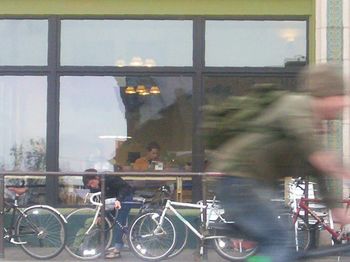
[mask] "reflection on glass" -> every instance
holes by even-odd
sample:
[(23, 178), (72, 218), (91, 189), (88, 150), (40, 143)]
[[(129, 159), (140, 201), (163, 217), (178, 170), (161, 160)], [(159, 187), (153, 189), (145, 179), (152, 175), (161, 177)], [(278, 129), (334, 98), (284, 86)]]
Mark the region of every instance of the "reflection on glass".
[[(136, 159), (145, 155), (147, 144), (153, 141), (157, 142), (161, 147), (159, 160), (162, 164), (158, 163), (157, 167), (162, 166), (163, 170), (174, 171), (180, 171), (185, 169), (186, 162), (191, 162), (192, 144), (192, 77), (162, 77), (142, 76), (94, 77), (66, 76), (61, 78), (60, 97), (60, 145), (59, 166), (61, 171), (83, 171), (88, 168), (94, 168), (100, 171), (130, 171), (134, 170), (133, 166)], [(75, 190), (82, 185), (81, 178), (62, 177), (60, 182), (62, 187), (61, 196), (75, 194), (74, 203), (79, 202)], [(126, 92), (132, 87), (136, 90), (138, 86), (142, 86), (150, 94), (146, 95), (135, 92)], [(159, 92), (149, 92), (154, 86), (158, 87)], [(69, 187), (65, 185), (72, 185), (76, 188)], [(136, 182), (136, 187), (141, 186)]]
[(306, 60), (306, 52), (307, 48), (306, 37), (306, 21), (206, 21), (206, 35), (205, 62), (206, 66), (259, 67), (269, 66), (270, 67), (285, 67), (293, 65), (304, 65)]
[[(46, 89), (47, 82), (46, 77), (36, 76), (0, 76), (0, 167), (0, 171), (45, 171), (46, 159)], [(29, 187), (29, 191), (21, 197), (20, 203), (23, 204), (33, 202), (42, 202), (44, 197), (44, 191), (45, 179), (42, 177), (27, 177), (8, 177), (6, 181), (7, 185), (21, 185), (24, 179), (25, 185)]]
[(48, 35), (48, 24), (47, 20), (14, 20), (4, 19), (0, 21), (0, 65), (14, 65), (47, 65)]
[(125, 66), (143, 66), (147, 67), (160, 66), (192, 66), (192, 21), (170, 20), (63, 20), (61, 34), (61, 65), (115, 66), (121, 67)]

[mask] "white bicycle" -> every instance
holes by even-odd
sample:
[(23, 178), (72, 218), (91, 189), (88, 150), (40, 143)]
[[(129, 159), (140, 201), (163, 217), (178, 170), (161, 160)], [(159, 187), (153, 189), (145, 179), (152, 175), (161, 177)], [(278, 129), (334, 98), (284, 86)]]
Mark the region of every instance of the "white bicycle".
[[(196, 204), (176, 202), (167, 199), (165, 207), (159, 212), (150, 212), (142, 214), (136, 218), (130, 227), (128, 239), (131, 250), (139, 257), (145, 260), (154, 261), (165, 259), (180, 253), (186, 245), (188, 237), (188, 228), (202, 241), (213, 240), (215, 250), (220, 256), (231, 261), (241, 261), (254, 254), (257, 249), (256, 243), (237, 236), (229, 236), (227, 235), (235, 225), (233, 221), (226, 221), (223, 216), (224, 212), (220, 206), (218, 201), (214, 198), (205, 205), (201, 202)], [(200, 230), (198, 230), (188, 221), (181, 215), (175, 207), (184, 207), (198, 209), (200, 210)], [(180, 239), (177, 235), (179, 231), (178, 226), (168, 214), (170, 210), (180, 221), (185, 226)], [(207, 220), (205, 224), (204, 215), (205, 210), (207, 213)], [(203, 245), (200, 249), (201, 256), (203, 253)]]

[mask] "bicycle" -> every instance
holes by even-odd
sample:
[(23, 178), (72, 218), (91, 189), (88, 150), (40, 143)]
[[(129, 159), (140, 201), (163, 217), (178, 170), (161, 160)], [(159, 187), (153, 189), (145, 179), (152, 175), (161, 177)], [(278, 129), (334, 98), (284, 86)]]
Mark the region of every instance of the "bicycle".
[(19, 246), (30, 256), (37, 259), (50, 259), (56, 256), (64, 249), (66, 236), (65, 226), (67, 222), (61, 213), (51, 206), (45, 205), (34, 205), (22, 210), (18, 205), (18, 200), (19, 194), (16, 193), (13, 203), (6, 199), (4, 202), (4, 211), (9, 214), (12, 209), (10, 224), (8, 227), (4, 227), (4, 237), (8, 242)]
[[(102, 231), (100, 217), (103, 204), (101, 201), (101, 192), (97, 192), (95, 193), (88, 193), (85, 197), (85, 202), (89, 199), (90, 204), (95, 207), (84, 207), (74, 210), (67, 215), (68, 227), (68, 234), (65, 248), (73, 257), (84, 260), (94, 259), (100, 256), (102, 252), (100, 241), (102, 232), (104, 232), (105, 244), (106, 251), (111, 245), (113, 237), (113, 228), (117, 226), (121, 228), (126, 236), (128, 235), (128, 227), (120, 224), (116, 219), (118, 212), (114, 207), (115, 198), (105, 199), (105, 205), (106, 209), (105, 216), (105, 229)], [(168, 195), (168, 191), (164, 186), (159, 189), (161, 195), (159, 200), (156, 201), (152, 198), (148, 198), (153, 196), (148, 196), (144, 195), (140, 197), (133, 197), (133, 201), (121, 201), (122, 205), (127, 204), (132, 206), (132, 208), (138, 208), (138, 215), (148, 210), (153, 210), (157, 208), (156, 206), (161, 205), (161, 203), (157, 203), (164, 201), (165, 196)]]
[[(255, 243), (244, 239), (244, 235), (229, 236), (231, 229), (235, 226), (235, 222), (225, 220), (223, 216), (223, 211), (215, 198), (206, 204), (200, 202), (196, 204), (176, 202), (167, 199), (164, 209), (158, 212), (150, 212), (144, 213), (135, 219), (130, 227), (128, 239), (130, 248), (140, 259), (151, 261), (156, 261), (169, 258), (169, 255), (173, 255), (174, 249), (176, 247), (177, 233), (178, 231), (171, 218), (167, 214), (169, 210), (176, 216), (185, 227), (186, 232), (183, 237), (183, 242), (176, 251), (178, 255), (186, 245), (189, 228), (202, 242), (209, 240), (214, 240), (214, 248), (217, 253), (224, 258), (233, 261), (243, 260), (252, 255), (257, 251), (257, 247)], [(175, 206), (192, 208), (200, 210), (200, 230), (198, 230), (176, 210)], [(214, 223), (210, 218), (204, 223), (204, 215), (205, 211), (209, 211), (209, 218), (211, 216), (210, 212), (216, 212), (217, 216)], [(200, 249), (200, 254), (203, 255), (203, 242)], [(224, 233), (219, 235), (218, 233)]]
[[(316, 230), (324, 230), (329, 233), (334, 244), (339, 244), (350, 243), (350, 233), (347, 226), (342, 225), (338, 231), (333, 228), (333, 222), (332, 217), (330, 213), (323, 213), (317, 212), (311, 208), (311, 204), (315, 204), (319, 205), (322, 204), (322, 200), (317, 198), (307, 198), (303, 196), (299, 199), (293, 198), (294, 211), (292, 215), (292, 221), (294, 225), (295, 235), (295, 242), (297, 251), (301, 250), (301, 251), (310, 249), (311, 243), (311, 229)], [(342, 199), (339, 203), (345, 205), (348, 211), (350, 207), (350, 199)], [(295, 188), (299, 188), (303, 191), (306, 189), (301, 186), (302, 180), (299, 179), (295, 181)], [(327, 215), (329, 217), (329, 221), (326, 220)]]

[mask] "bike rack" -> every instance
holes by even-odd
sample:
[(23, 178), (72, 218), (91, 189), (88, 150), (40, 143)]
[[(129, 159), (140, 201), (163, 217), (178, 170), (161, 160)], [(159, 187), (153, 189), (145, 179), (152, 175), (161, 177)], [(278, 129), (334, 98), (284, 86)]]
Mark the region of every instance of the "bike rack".
[[(9, 171), (7, 172), (0, 172), (0, 260), (5, 257), (4, 246), (4, 234), (3, 230), (4, 224), (4, 188), (5, 176), (69, 176), (82, 176), (86, 175), (86, 172), (13, 172)], [(166, 177), (164, 176), (173, 177), (177, 177), (177, 181), (181, 181), (180, 177), (202, 177), (209, 174), (208, 173), (198, 172), (107, 172), (97, 172), (96, 175), (101, 177), (101, 199), (102, 203), (105, 203), (105, 176), (108, 175), (143, 177), (149, 176), (156, 177)], [(101, 234), (101, 240), (102, 252), (101, 256), (105, 256), (104, 241), (105, 243), (104, 235), (105, 234)], [(102, 226), (104, 229), (105, 215), (105, 211), (103, 207), (101, 211), (102, 221)], [(205, 246), (203, 246), (204, 250), (204, 255), (207, 252)], [(205, 199), (205, 191), (202, 198)]]

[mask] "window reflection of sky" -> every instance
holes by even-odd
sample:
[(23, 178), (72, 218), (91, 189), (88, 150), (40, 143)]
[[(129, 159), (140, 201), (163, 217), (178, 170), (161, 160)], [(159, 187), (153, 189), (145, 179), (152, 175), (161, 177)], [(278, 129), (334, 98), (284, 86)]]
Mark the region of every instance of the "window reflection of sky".
[(0, 20), (0, 65), (47, 65), (48, 29), (48, 20), (29, 20), (7, 19)]
[(144, 62), (148, 59), (152, 59), (157, 66), (192, 66), (192, 21), (170, 20), (63, 20), (61, 33), (62, 37), (61, 45), (62, 51), (61, 53), (62, 65), (95, 65), (99, 66), (104, 65), (115, 66), (118, 61), (124, 61), (121, 64), (128, 66), (135, 58), (139, 58)]
[(270, 66), (283, 67), (286, 61), (290, 59), (295, 59), (306, 56), (306, 21), (206, 21), (206, 49), (205, 53), (207, 66), (257, 66)]
[[(11, 171), (14, 167), (14, 158), (11, 154), (11, 148), (16, 145), (18, 146), (22, 145), (25, 151), (29, 150), (29, 143), (30, 139), (46, 141), (46, 90), (47, 82), (46, 77), (40, 76), (0, 76), (0, 163), (0, 169), (4, 168)], [(24, 162), (18, 168), (25, 170)]]
[(61, 169), (65, 169), (81, 171), (98, 163), (102, 169), (111, 169), (112, 167), (105, 162), (113, 157), (114, 149), (114, 144), (113, 140), (99, 138), (99, 136), (104, 135), (127, 136), (127, 131), (125, 115), (125, 108), (120, 96), (119, 90), (113, 77), (61, 77), (61, 83), (60, 124), (60, 165)]

